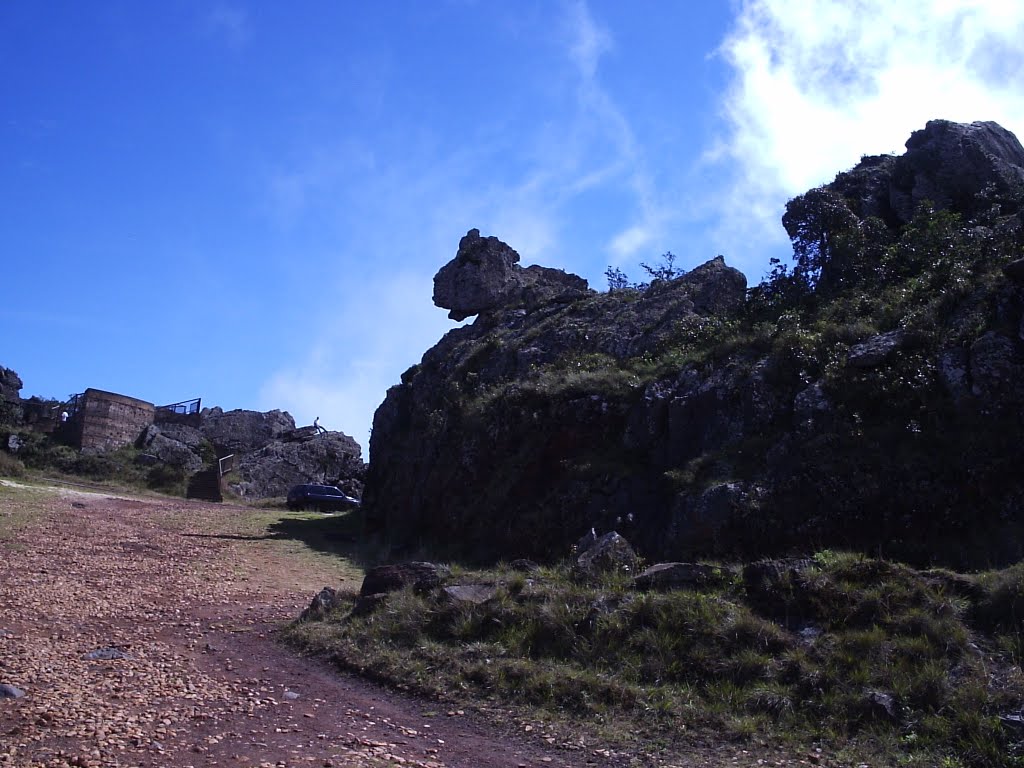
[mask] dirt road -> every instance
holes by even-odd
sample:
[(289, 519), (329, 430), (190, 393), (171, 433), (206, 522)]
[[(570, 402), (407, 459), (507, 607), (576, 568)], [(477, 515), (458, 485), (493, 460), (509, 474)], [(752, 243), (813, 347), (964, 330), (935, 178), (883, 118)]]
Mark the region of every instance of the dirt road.
[(298, 658), (274, 641), (276, 628), (295, 617), (321, 587), (360, 578), (344, 561), (311, 554), (295, 541), (267, 536), (251, 523), (251, 509), (164, 499), (131, 499), (64, 489), (0, 488), (0, 515), (30, 513), (26, 526), (0, 544), (0, 682), (25, 692), (23, 698), (0, 698), (0, 766), (381, 766), (385, 765), (495, 767), (583, 765), (597, 758), (500, 733), (479, 716), (455, 713), (438, 703), (401, 696), (331, 670), (315, 660)]

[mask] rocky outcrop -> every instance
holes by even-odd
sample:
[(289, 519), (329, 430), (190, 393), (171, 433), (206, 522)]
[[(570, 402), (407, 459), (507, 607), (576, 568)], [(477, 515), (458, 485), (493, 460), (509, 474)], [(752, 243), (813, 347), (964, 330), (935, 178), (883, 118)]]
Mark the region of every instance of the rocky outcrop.
[(289, 413), (276, 410), (261, 412), (240, 409), (224, 412), (219, 406), (201, 411), (201, 432), (215, 447), (219, 456), (231, 453), (251, 453), (295, 429), (295, 421)]
[[(471, 231), (435, 282), (435, 300), (459, 317), (480, 313), (472, 324), (452, 330), (392, 387), (375, 415), (363, 509), (369, 529), (382, 531), (396, 556), (430, 545), (440, 555), (480, 561), (559, 558), (589, 529), (622, 531), (643, 558), (681, 561), (709, 557), (781, 554), (811, 546), (884, 548), (904, 558), (964, 564), (984, 549), (984, 563), (1024, 556), (1024, 501), (1015, 477), (1024, 456), (1024, 290), (1009, 265), (1019, 252), (1023, 153), (1013, 135), (990, 123), (961, 125), (935, 121), (913, 136), (903, 157), (866, 158), (804, 207), (815, 226), (838, 222), (846, 239), (824, 254), (849, 259), (826, 290), (795, 303), (786, 290), (814, 290), (814, 229), (799, 231), (808, 255), (806, 283), (778, 281), (748, 307), (745, 277), (718, 257), (673, 280), (655, 280), (648, 289), (560, 294), (556, 284), (541, 302), (524, 298), (514, 249)], [(910, 221), (915, 206), (927, 199), (961, 217), (935, 217), (936, 234)], [(910, 293), (918, 297), (900, 310), (879, 308)], [(792, 301), (792, 310), (771, 310), (777, 301)]]
[(365, 466), (358, 443), (343, 432), (324, 432), (311, 427), (295, 428), (291, 415), (280, 411), (260, 412), (240, 410), (224, 413), (219, 407), (202, 411), (199, 427), (171, 423), (153, 424), (140, 437), (139, 446), (152, 460), (179, 467), (191, 474), (206, 468), (218, 469), (212, 461), (219, 456), (234, 455), (231, 491), (248, 500), (285, 496), (293, 485), (313, 482), (339, 486), (348, 495), (358, 498), (362, 495)]
[(206, 441), (202, 433), (197, 429), (183, 425), (166, 425), (162, 427), (152, 424), (145, 430), (138, 444), (141, 449), (161, 462), (182, 468), (189, 474), (197, 472), (204, 467), (203, 445)]
[(22, 381), (16, 372), (0, 365), (0, 426), (7, 425), (14, 425), (19, 424), (23, 416), (23, 410), (20, 395), (20, 391), (23, 385)]
[[(709, 442), (720, 429), (733, 434), (748, 414), (731, 408), (738, 388), (732, 379), (723, 375), (709, 392), (695, 367), (678, 373), (677, 386), (693, 394), (666, 402), (664, 396), (676, 385), (654, 386), (650, 413), (646, 413), (638, 377), (619, 367), (630, 360), (656, 357), (682, 333), (698, 338), (736, 317), (743, 310), (746, 278), (718, 257), (675, 279), (657, 281), (647, 290), (585, 295), (570, 303), (550, 302), (527, 312), (521, 307), (491, 309), (471, 325), (451, 331), (391, 391), (375, 415), (371, 444), (374, 460), (368, 471), (365, 509), (369, 526), (387, 529), (398, 548), (424, 535), (472, 548), (484, 557), (548, 557), (564, 551), (572, 533), (596, 524), (607, 530), (630, 517), (630, 498), (644, 506), (663, 494), (656, 463), (627, 474), (609, 473), (595, 482), (580, 468), (605, 451), (627, 451), (630, 440), (638, 450), (676, 456), (700, 449), (691, 434), (693, 426), (703, 429)], [(546, 517), (551, 504), (562, 508), (554, 534)], [(710, 409), (707, 400), (728, 402), (729, 408)], [(661, 536), (646, 524), (639, 538)]]
[(639, 559), (631, 544), (617, 532), (611, 531), (597, 538), (582, 551), (578, 553), (573, 564), (573, 574), (580, 579), (596, 579), (605, 574), (616, 572), (630, 574), (635, 573)]
[(448, 567), (428, 562), (413, 561), (401, 563), (377, 566), (368, 571), (361, 586), (360, 595), (365, 596), (394, 592), (408, 586), (418, 593), (425, 593), (439, 586), (450, 574)]
[(361, 497), (365, 470), (360, 447), (352, 438), (341, 432), (304, 433), (304, 437), (296, 436), (297, 429), (285, 433), (286, 439), (270, 441), (256, 450), (236, 456), (235, 466), (239, 480), (230, 484), (231, 489), (241, 497), (251, 499), (285, 496), (290, 488), (296, 484), (313, 482), (336, 485), (349, 495), (357, 498)]
[(20, 392), (23, 386), (22, 381), (16, 372), (11, 369), (0, 366), (0, 402), (16, 403), (20, 401)]
[(533, 308), (552, 301), (570, 301), (585, 295), (589, 290), (587, 280), (560, 270), (536, 266), (524, 268), (517, 266), (521, 255), (495, 237), (481, 237), (478, 229), (472, 229), (461, 239), (456, 257), (438, 272), (434, 280), (434, 302), (437, 306), (451, 310), (449, 316), (455, 320), (461, 320), (473, 315), (504, 308)]
[(882, 156), (866, 156), (854, 169), (840, 174), (830, 187), (847, 199), (855, 213), (862, 218), (874, 216), (893, 226), (908, 223), (921, 205), (926, 201), (940, 209), (953, 209), (968, 218), (987, 212), (996, 204), (1004, 215), (1019, 211), (1020, 188), (1024, 183), (1024, 149), (1014, 134), (992, 121), (961, 124), (943, 120), (932, 120), (923, 130), (915, 131), (906, 144), (906, 153), (900, 157)]

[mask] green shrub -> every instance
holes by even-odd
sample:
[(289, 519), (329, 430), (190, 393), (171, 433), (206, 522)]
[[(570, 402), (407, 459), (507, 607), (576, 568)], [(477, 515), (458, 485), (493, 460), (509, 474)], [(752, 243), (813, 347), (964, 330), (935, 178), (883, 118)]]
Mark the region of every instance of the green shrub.
[(0, 476), (12, 478), (18, 478), (24, 476), (25, 472), (25, 466), (21, 460), (4, 451), (0, 451)]

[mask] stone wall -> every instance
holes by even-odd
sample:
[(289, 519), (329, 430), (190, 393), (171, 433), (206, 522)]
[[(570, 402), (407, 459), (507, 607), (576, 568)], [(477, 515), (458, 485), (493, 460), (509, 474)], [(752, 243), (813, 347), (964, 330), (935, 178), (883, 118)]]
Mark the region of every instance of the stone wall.
[(154, 423), (155, 408), (153, 404), (133, 398), (90, 388), (81, 397), (78, 409), (74, 417), (79, 433), (78, 445), (84, 453), (94, 453), (115, 449), (135, 442), (145, 428)]

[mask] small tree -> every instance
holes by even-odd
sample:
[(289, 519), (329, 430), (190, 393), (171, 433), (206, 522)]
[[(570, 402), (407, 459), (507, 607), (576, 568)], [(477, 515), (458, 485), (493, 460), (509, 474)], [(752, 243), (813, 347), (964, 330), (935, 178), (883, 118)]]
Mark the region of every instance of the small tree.
[(851, 210), (842, 196), (823, 187), (812, 190), (789, 201), (782, 222), (792, 242), (796, 265), (794, 273), (810, 287), (829, 294), (841, 288), (857, 273), (862, 242), (859, 219)]
[(620, 269), (616, 267), (608, 266), (605, 272), (605, 276), (607, 280), (609, 291), (622, 290), (632, 287), (629, 282), (627, 275)]
[(659, 264), (653, 266), (642, 262), (641, 266), (648, 274), (652, 280), (671, 280), (679, 277), (685, 274), (686, 270), (675, 266), (676, 257), (672, 252), (668, 251), (661, 256), (661, 260)]

